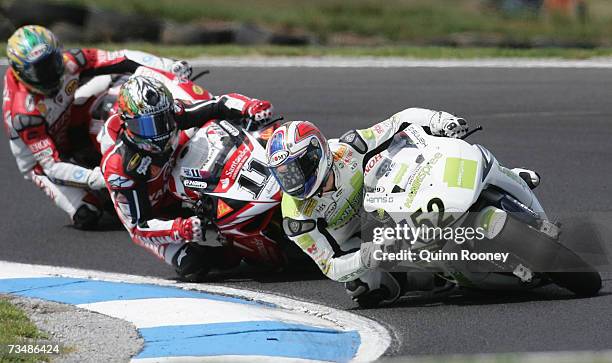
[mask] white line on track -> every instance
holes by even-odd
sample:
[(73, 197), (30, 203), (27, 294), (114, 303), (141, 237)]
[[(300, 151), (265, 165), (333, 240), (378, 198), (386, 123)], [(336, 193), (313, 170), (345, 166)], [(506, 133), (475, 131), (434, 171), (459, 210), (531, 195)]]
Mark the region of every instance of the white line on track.
[[(416, 59), (397, 57), (352, 57), (325, 56), (321, 57), (200, 57), (189, 61), (193, 67), (247, 67), (270, 68), (302, 67), (309, 68), (413, 68), (422, 67), (445, 68), (568, 68), (587, 69), (591, 68), (600, 69), (612, 68), (612, 57), (599, 57), (583, 60), (577, 60), (550, 58), (493, 58), (471, 59)], [(6, 58), (0, 58), (0, 65), (4, 66), (8, 65)]]
[(268, 303), (290, 311), (307, 314), (326, 320), (345, 330), (355, 330), (360, 334), (361, 344), (353, 361), (373, 361), (380, 357), (389, 347), (391, 343), (391, 337), (386, 328), (371, 319), (345, 311), (335, 309), (317, 304), (261, 292), (237, 289), (225, 286), (194, 283), (180, 283), (173, 281), (156, 278), (106, 272), (54, 266), (25, 264), (4, 261), (0, 261), (0, 269), (3, 278), (17, 278), (38, 277), (48, 275), (130, 283), (153, 284), (161, 286), (169, 286), (221, 295), (231, 296)]
[(290, 67), (308, 67), (317, 68), (322, 67), (345, 68), (408, 68), (423, 67), (446, 68), (612, 68), (612, 58), (594, 58), (586, 60), (542, 59), (507, 58), (475, 59), (422, 59), (416, 59), (393, 57), (339, 57), (328, 56), (324, 57), (202, 57), (189, 61), (193, 66), (202, 67), (271, 67), (275, 68)]

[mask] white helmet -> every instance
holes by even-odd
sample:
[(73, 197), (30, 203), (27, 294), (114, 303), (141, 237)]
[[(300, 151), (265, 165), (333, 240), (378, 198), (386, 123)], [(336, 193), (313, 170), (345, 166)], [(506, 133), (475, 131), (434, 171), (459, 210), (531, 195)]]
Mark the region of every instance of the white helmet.
[(319, 191), (324, 180), (332, 166), (333, 158), (326, 139), (317, 127), (308, 121), (293, 121), (284, 124), (274, 131), (267, 144), (266, 150), (269, 168), (284, 192), (298, 199), (306, 199), (311, 197)]

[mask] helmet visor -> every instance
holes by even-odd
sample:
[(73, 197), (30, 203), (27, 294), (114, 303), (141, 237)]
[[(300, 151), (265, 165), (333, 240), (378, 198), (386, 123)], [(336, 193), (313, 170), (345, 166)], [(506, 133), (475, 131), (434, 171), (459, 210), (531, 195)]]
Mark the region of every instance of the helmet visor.
[(278, 181), (283, 191), (294, 197), (303, 197), (309, 194), (315, 186), (318, 168), (322, 155), (322, 151), (317, 142), (314, 138), (304, 153), (272, 169), (273, 174)]
[(64, 65), (62, 53), (60, 49), (56, 49), (55, 51), (25, 68), (22, 74), (25, 81), (31, 83), (33, 87), (45, 93), (54, 93), (58, 91), (61, 85), (61, 81), (64, 71)]
[(144, 138), (137, 135), (131, 134), (129, 136), (134, 143), (141, 149), (147, 152), (155, 154), (159, 154), (167, 152), (174, 149), (176, 147), (178, 139), (178, 130), (174, 130), (166, 134), (153, 138)]
[(134, 118), (126, 120), (127, 128), (135, 135), (141, 138), (152, 139), (168, 134), (177, 128), (173, 113), (168, 111), (151, 115), (144, 115)]

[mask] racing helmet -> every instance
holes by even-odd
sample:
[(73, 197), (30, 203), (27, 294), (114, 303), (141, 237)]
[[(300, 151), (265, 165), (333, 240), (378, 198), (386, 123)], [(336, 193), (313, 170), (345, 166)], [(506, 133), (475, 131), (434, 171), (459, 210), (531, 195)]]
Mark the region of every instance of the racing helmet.
[(127, 140), (143, 151), (154, 154), (160, 154), (174, 149), (178, 141), (178, 131), (174, 115), (174, 102), (172, 94), (162, 82), (152, 77), (133, 75), (120, 87), (118, 99), (118, 109), (121, 118), (124, 122), (125, 133)]
[(293, 121), (284, 124), (274, 131), (267, 144), (266, 150), (268, 166), (284, 192), (298, 199), (306, 199), (311, 197), (319, 191), (332, 165), (333, 157), (326, 139), (318, 128), (309, 121)]
[(46, 95), (54, 95), (60, 89), (64, 72), (64, 62), (62, 48), (59, 42), (53, 33), (44, 27), (36, 25), (27, 25), (17, 29), (8, 40), (7, 45), (7, 55), (10, 66), (19, 80), (20, 80), (32, 91)]

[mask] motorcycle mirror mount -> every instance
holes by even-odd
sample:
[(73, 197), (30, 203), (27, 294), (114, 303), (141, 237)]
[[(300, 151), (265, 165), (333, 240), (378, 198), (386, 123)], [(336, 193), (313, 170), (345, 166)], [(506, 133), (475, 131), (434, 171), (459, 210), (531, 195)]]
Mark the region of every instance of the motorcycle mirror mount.
[(463, 140), (465, 139), (476, 132), (479, 131), (483, 130), (483, 127), (480, 125), (475, 128), (469, 131), (462, 137), (460, 138)]

